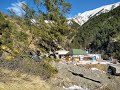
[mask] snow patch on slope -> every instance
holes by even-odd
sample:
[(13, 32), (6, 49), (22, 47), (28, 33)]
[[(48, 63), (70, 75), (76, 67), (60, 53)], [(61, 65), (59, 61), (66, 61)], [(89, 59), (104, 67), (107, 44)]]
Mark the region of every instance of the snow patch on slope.
[(103, 6), (99, 8), (94, 9), (94, 10), (87, 11), (83, 13), (79, 13), (78, 15), (74, 17), (69, 19), (69, 24), (71, 20), (72, 20), (79, 24), (80, 25), (82, 25), (86, 22), (91, 18), (95, 16), (97, 16), (101, 14), (102, 13), (106, 13), (114, 9), (119, 6), (120, 6), (120, 2), (116, 3), (108, 5)]

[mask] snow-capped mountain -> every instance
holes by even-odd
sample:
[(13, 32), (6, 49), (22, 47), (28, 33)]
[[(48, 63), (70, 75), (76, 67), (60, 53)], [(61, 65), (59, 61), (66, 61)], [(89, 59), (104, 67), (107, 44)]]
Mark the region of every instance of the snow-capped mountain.
[(86, 22), (91, 18), (94, 16), (97, 16), (101, 14), (102, 13), (106, 13), (119, 6), (120, 6), (120, 2), (116, 3), (108, 5), (103, 6), (99, 8), (97, 8), (93, 10), (87, 11), (83, 13), (80, 13), (76, 16), (72, 18), (69, 18), (68, 23), (71, 23), (71, 19), (72, 20), (79, 24), (80, 25), (82, 25)]

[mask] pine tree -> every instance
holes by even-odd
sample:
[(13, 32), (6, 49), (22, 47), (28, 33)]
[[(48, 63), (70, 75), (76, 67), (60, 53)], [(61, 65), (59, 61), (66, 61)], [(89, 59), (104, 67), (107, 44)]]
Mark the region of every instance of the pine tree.
[(40, 0), (40, 3), (39, 0), (34, 0), (35, 4), (37, 4), (42, 3), (39, 5), (43, 6), (42, 5), (45, 7), (47, 12), (46, 13), (46, 19), (48, 20), (52, 20), (58, 23), (60, 23), (62, 20), (62, 23), (65, 22), (65, 18), (66, 14), (68, 14), (71, 8), (71, 4), (66, 2), (65, 0)]

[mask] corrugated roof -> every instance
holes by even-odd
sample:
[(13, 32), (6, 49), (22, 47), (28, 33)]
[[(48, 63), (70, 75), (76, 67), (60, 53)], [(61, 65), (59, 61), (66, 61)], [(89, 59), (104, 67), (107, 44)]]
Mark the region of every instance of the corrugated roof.
[(73, 49), (67, 53), (70, 55), (86, 55), (88, 53), (86, 51), (79, 49)]

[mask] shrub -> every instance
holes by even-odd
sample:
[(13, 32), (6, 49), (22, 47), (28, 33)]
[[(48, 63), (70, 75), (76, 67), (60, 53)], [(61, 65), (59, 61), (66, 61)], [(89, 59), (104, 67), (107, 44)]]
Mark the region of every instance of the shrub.
[(37, 75), (41, 76), (43, 79), (47, 79), (51, 77), (58, 72), (57, 69), (51, 66), (48, 61), (44, 60), (44, 61), (37, 62), (27, 57), (20, 57), (18, 58), (17, 56), (17, 59), (11, 60), (4, 60), (0, 62), (0, 67), (2, 67), (7, 68), (12, 70), (16, 70), (30, 74)]

